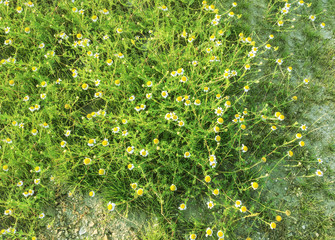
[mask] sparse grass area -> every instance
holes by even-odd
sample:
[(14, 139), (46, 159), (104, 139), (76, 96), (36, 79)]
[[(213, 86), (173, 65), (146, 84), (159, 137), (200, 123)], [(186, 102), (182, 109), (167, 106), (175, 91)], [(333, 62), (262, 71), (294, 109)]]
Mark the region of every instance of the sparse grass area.
[[(302, 111), (315, 102), (334, 101), (334, 46), (332, 41), (324, 37), (326, 30), (332, 34), (334, 4), (325, 5), (320, 1), (301, 4), (297, 1), (290, 3), (274, 0), (230, 2), (217, 1), (205, 3), (198, 1), (91, 1), (75, 2), (61, 0), (57, 2), (1, 3), (0, 8), (2, 29), (0, 33), (1, 51), (0, 94), (0, 136), (1, 140), (0, 205), (0, 228), (3, 238), (22, 239), (49, 239), (59, 228), (55, 213), (46, 209), (65, 201), (71, 202), (79, 194), (104, 201), (103, 223), (134, 212), (141, 212), (148, 216), (148, 224), (133, 230), (140, 239), (205, 239), (209, 234), (208, 239), (256, 239), (262, 236), (272, 239), (331, 239), (334, 217), (327, 213), (326, 199), (334, 199), (332, 171), (319, 165), (316, 154), (308, 150), (319, 127), (318, 122), (304, 127), (295, 111)], [(326, 89), (315, 100), (321, 86)], [(334, 152), (333, 142), (329, 144), (329, 152)], [(326, 22), (324, 29), (319, 25)]]

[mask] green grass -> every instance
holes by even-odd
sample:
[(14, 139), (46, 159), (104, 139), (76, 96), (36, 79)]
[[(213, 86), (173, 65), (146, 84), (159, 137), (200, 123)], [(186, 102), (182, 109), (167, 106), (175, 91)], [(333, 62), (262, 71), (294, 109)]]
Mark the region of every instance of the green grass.
[[(320, 200), (313, 197), (317, 194), (316, 183), (324, 190), (330, 184), (314, 175), (318, 167), (316, 157), (306, 154), (305, 147), (298, 146), (300, 141), (310, 144), (306, 137), (314, 127), (309, 127), (307, 133), (301, 130), (295, 114), (289, 114), (293, 104), (298, 104), (291, 97), (311, 99), (309, 93), (318, 89), (307, 88), (303, 81), (307, 77), (313, 85), (314, 79), (323, 74), (319, 69), (331, 60), (324, 55), (326, 41), (320, 38), (319, 31), (324, 13), (319, 5), (314, 8), (292, 6), (288, 15), (279, 14), (285, 1), (268, 1), (255, 7), (265, 15), (259, 23), (252, 14), (255, 5), (243, 1), (236, 6), (215, 1), (215, 7), (222, 18), (217, 26), (210, 24), (216, 13), (204, 9), (200, 1), (142, 1), (133, 2), (115, 1), (85, 1), (81, 3), (67, 1), (36, 3), (30, 8), (22, 3), (23, 12), (17, 13), (15, 4), (0, 5), (3, 27), (10, 27), (9, 33), (1, 32), (0, 43), (11, 38), (12, 44), (1, 46), (1, 82), (0, 111), (1, 165), (0, 211), (12, 210), (12, 214), (0, 216), (0, 229), (16, 228), (15, 237), (39, 237), (42, 228), (56, 220), (55, 216), (46, 212), (46, 208), (60, 199), (69, 198), (67, 193), (88, 195), (93, 190), (96, 197), (102, 197), (110, 218), (115, 218), (115, 212), (122, 214), (141, 211), (158, 219), (138, 230), (143, 239), (190, 239), (191, 234), (196, 234), (198, 239), (204, 239), (209, 226), (213, 231), (213, 238), (220, 229), (227, 239), (256, 238), (256, 232), (262, 232), (271, 239), (288, 239), (290, 231), (287, 227), (299, 217), (303, 221), (310, 219), (321, 236), (326, 237), (331, 225), (330, 219), (322, 217), (322, 208), (318, 208)], [(289, 36), (302, 26), (304, 37), (310, 45), (297, 47), (293, 55)], [(316, 64), (320, 64), (315, 76), (301, 74)], [(307, 191), (303, 198), (296, 198), (293, 194), (296, 188)], [(91, 40), (85, 47), (72, 45), (82, 38)], [(258, 47), (255, 59), (247, 57), (253, 46)], [(216, 156), (216, 167), (211, 167), (209, 161), (211, 154)], [(302, 67), (294, 59), (310, 57)], [(31, 188), (35, 191), (32, 196), (24, 197), (23, 193)], [(110, 201), (116, 204), (114, 211), (108, 211), (107, 205)], [(165, 117), (172, 112), (179, 117), (176, 121)], [(28, 108), (39, 103), (40, 109), (32, 112)], [(286, 20), (296, 17), (294, 29)], [(173, 71), (181, 68), (184, 73), (174, 77)], [(318, 18), (312, 23), (307, 17), (314, 13)], [(216, 205), (210, 210), (205, 203), (210, 201)], [(132, 154), (126, 153), (129, 146), (135, 146)], [(177, 209), (183, 203), (187, 205), (186, 211)], [(294, 158), (288, 158), (287, 151), (294, 151)], [(291, 196), (295, 199), (291, 203), (282, 196)], [(214, 112), (222, 106), (222, 117)], [(253, 191), (251, 183), (258, 182), (258, 188)], [(284, 19), (285, 24), (281, 28), (276, 22)], [(88, 146), (89, 139), (95, 139), (94, 146)], [(148, 156), (141, 156), (141, 149), (148, 151)], [(92, 159), (89, 165), (84, 164), (85, 157)], [(294, 209), (293, 203), (299, 201), (299, 210)], [(243, 201), (239, 208), (234, 206), (237, 200)], [(134, 110), (142, 104), (146, 106), (144, 110)], [(303, 139), (296, 139), (296, 133), (302, 133)], [(169, 190), (172, 183), (177, 187), (176, 191)], [(276, 230), (269, 227), (272, 222), (277, 224)], [(186, 40), (181, 35), (184, 30), (188, 33)], [(99, 12), (108, 8), (108, 16)], [(187, 82), (181, 83), (182, 75), (187, 77)], [(205, 182), (205, 176), (211, 176), (211, 182)], [(162, 96), (163, 90), (168, 92), (167, 99)], [(96, 23), (90, 18), (94, 15), (98, 16)], [(283, 121), (277, 120), (280, 115), (286, 116)], [(66, 130), (72, 131), (68, 137), (64, 136)], [(105, 174), (99, 175), (99, 169), (105, 169)], [(23, 187), (17, 187), (18, 181), (23, 181)], [(85, 9), (83, 16), (78, 13), (79, 9)], [(275, 63), (279, 59), (283, 60), (282, 66)], [(220, 61), (210, 62), (216, 55)], [(39, 218), (40, 213), (47, 213), (43, 219)], [(217, 40), (221, 41), (221, 46), (214, 46)], [(290, 66), (294, 67), (292, 73), (286, 70)], [(216, 197), (213, 193), (214, 189), (220, 190)], [(270, 50), (265, 48), (266, 43), (272, 45)], [(167, 11), (158, 8), (166, 4)], [(194, 41), (188, 42), (189, 36), (194, 36)], [(33, 129), (39, 130), (36, 135), (31, 134)], [(40, 179), (40, 184), (34, 184), (34, 179)], [(246, 212), (240, 212), (241, 207), (246, 206)], [(136, 191), (130, 186), (137, 182)], [(98, 59), (90, 54), (100, 53)], [(119, 59), (117, 53), (122, 53), (124, 57)], [(107, 59), (114, 60), (109, 67)], [(143, 189), (143, 195), (138, 193), (137, 189)], [(282, 221), (276, 220), (276, 216), (282, 216)], [(243, 144), (249, 148), (242, 152)], [(215, 41), (209, 40), (212, 35), (216, 37)], [(43, 128), (42, 123), (47, 123), (49, 127)], [(269, 34), (274, 34), (274, 39), (269, 39)], [(41, 43), (45, 44), (43, 49), (38, 48)], [(10, 57), (17, 61), (5, 61)], [(198, 98), (202, 104), (194, 104)], [(183, 157), (187, 151), (191, 157)], [(198, 66), (191, 64), (196, 59)], [(128, 99), (135, 95), (134, 102)], [(24, 128), (17, 126), (22, 121)], [(227, 16), (234, 11), (234, 17)], [(116, 33), (119, 27), (123, 33)], [(22, 101), (28, 95), (29, 101)], [(129, 171), (129, 164), (135, 167)], [(289, 186), (287, 192), (282, 189)]]

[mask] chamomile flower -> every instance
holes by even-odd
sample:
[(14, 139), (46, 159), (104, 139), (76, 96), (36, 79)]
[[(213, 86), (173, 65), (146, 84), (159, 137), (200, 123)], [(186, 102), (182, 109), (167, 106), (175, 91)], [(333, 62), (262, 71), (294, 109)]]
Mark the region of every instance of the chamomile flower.
[(281, 114), (280, 114), (278, 118), (281, 122), (282, 121), (285, 119), (285, 116)]
[(101, 81), (98, 79), (94, 81), (95, 85), (95, 86), (99, 86)]
[(55, 83), (56, 84), (60, 84), (62, 80), (59, 78), (58, 78)]
[(247, 152), (248, 151), (248, 147), (243, 144), (242, 145), (242, 149), (241, 147), (242, 152)]
[(323, 161), (321, 158), (317, 158), (318, 163), (321, 164)]
[(120, 80), (115, 80), (115, 84), (116, 86), (120, 86)]
[(177, 208), (181, 210), (186, 210), (187, 208), (186, 204), (184, 203), (180, 204), (181, 205)]
[(244, 91), (247, 92), (251, 89), (250, 88), (247, 84), (245, 87), (244, 85)]
[(274, 131), (278, 128), (274, 125), (272, 127), (271, 125), (271, 130)]
[(94, 197), (95, 196), (95, 192), (94, 191), (90, 191), (89, 194), (90, 197)]
[(217, 232), (217, 236), (220, 237), (218, 238), (223, 240), (224, 236), (224, 234), (222, 230), (220, 230)]
[(301, 130), (306, 131), (307, 130), (307, 126), (304, 124), (303, 124), (300, 126)]
[(240, 207), (242, 203), (241, 200), (237, 200), (236, 202), (235, 200), (235, 207), (238, 208)]
[(85, 165), (87, 165), (91, 164), (92, 161), (91, 158), (86, 157), (83, 161)]
[(96, 53), (92, 56), (94, 56), (94, 58), (99, 58), (99, 53)]
[(19, 5), (16, 9), (17, 12), (20, 13), (22, 12), (23, 8), (20, 6)]
[(60, 145), (62, 145), (60, 146), (64, 148), (66, 146), (67, 142), (63, 140), (64, 141), (61, 141)]
[(282, 8), (281, 11), (281, 13), (285, 15), (286, 14), (288, 13), (288, 9), (286, 8)]
[(279, 21), (278, 22), (278, 26), (283, 26), (284, 22), (281, 20)]
[(234, 12), (229, 12), (228, 16), (230, 17), (234, 17), (235, 13), (234, 15)]
[(108, 13), (110, 12), (106, 9), (103, 9), (101, 12), (106, 15), (110, 14)]
[(172, 191), (176, 191), (177, 189), (176, 185), (172, 184), (171, 183), (170, 190)]
[(147, 87), (152, 87), (152, 81), (148, 81), (146, 84)]
[(221, 46), (222, 44), (222, 42), (220, 41), (216, 41), (216, 46)]
[(212, 236), (213, 231), (212, 230), (212, 229), (208, 227), (206, 230), (206, 237), (211, 236)]
[(19, 187), (23, 186), (23, 181), (19, 181), (17, 184), (18, 188)]
[(302, 138), (302, 134), (298, 133), (297, 132), (296, 137), (297, 139), (301, 139)]
[(183, 75), (184, 73), (184, 69), (183, 68), (179, 68), (178, 70), (177, 68), (177, 74), (179, 75)]
[(200, 105), (201, 103), (202, 102), (198, 99), (196, 99), (194, 103), (196, 105)]
[(122, 132), (122, 136), (127, 136), (128, 135), (128, 131), (127, 130), (123, 130)]
[(40, 179), (34, 179), (34, 182), (37, 186), (40, 182)]
[(31, 28), (27, 27), (23, 30), (27, 33), (30, 33), (30, 29)]
[(98, 19), (99, 18), (95, 15), (94, 14), (91, 18), (93, 22), (96, 22)]
[(101, 175), (105, 175), (105, 170), (101, 168), (101, 169), (98, 170), (98, 174)]
[(160, 7), (158, 7), (158, 8), (164, 11), (168, 11), (168, 8), (164, 5)]
[(45, 216), (44, 212), (43, 214), (42, 212), (39, 216), (40, 219), (44, 218)]
[(193, 36), (188, 38), (188, 42), (191, 43), (195, 40), (195, 37)]
[(10, 209), (8, 209), (4, 211), (4, 215), (11, 215), (12, 214), (12, 210)]
[(310, 15), (309, 18), (311, 21), (315, 21), (316, 17), (314, 15)]
[(66, 130), (65, 134), (63, 134), (67, 137), (71, 134), (71, 130)]
[(278, 59), (275, 61), (279, 64), (277, 65), (281, 65), (283, 61), (281, 60), (283, 59)]
[(104, 138), (103, 142), (102, 140), (102, 146), (104, 146), (104, 147), (109, 145), (109, 142), (107, 138)]
[(323, 21), (320, 25), (321, 28), (324, 28), (325, 27), (325, 23)]
[(132, 170), (134, 167), (134, 165), (132, 164), (128, 164), (127, 166), (128, 170)]
[(251, 182), (251, 186), (255, 191), (257, 189), (259, 185), (258, 184), (257, 182)]
[(117, 54), (117, 57), (120, 58), (124, 58), (124, 56), (121, 52)]
[(118, 28), (117, 27), (116, 32), (120, 34), (121, 33), (123, 32), (122, 28)]
[(191, 105), (191, 101), (189, 100), (185, 100), (184, 104), (187, 106)]
[(243, 213), (247, 211), (247, 208), (244, 206), (243, 205), (240, 209), (240, 212), (244, 212)]
[(112, 59), (108, 59), (106, 62), (108, 66), (112, 65), (113, 61)]
[(166, 91), (162, 91), (161, 95), (162, 95), (163, 98), (167, 98), (168, 96), (168, 92)]
[(112, 129), (113, 133), (118, 133), (120, 129), (119, 127), (115, 127)]
[(35, 172), (40, 172), (41, 170), (42, 169), (38, 166), (37, 166), (34, 168)]
[(90, 146), (94, 146), (94, 145), (96, 142), (96, 140), (94, 139), (89, 139), (88, 144), (86, 145)]
[(215, 206), (214, 205), (213, 201), (209, 201), (208, 203), (207, 201), (207, 206), (210, 210), (211, 209)]
[(288, 72), (291, 72), (292, 71), (292, 67), (290, 65), (287, 69)]
[(170, 120), (172, 118), (172, 114), (171, 113), (167, 113), (165, 116), (166, 121), (167, 120)]
[(138, 185), (137, 183), (131, 183), (130, 185), (132, 189), (136, 190), (136, 189)]
[(190, 234), (190, 238), (191, 240), (195, 240), (197, 237), (197, 235), (195, 234)]
[(152, 93), (148, 93), (147, 95), (146, 93), (146, 98), (149, 99), (153, 98), (152, 97)]
[(184, 154), (184, 158), (189, 158), (191, 156), (190, 152), (185, 152)]
[(40, 97), (43, 101), (46, 97), (46, 94), (44, 93), (42, 94), (40, 94)]
[(144, 149), (143, 148), (140, 152), (140, 155), (144, 157), (148, 156), (148, 151)]
[(142, 196), (144, 192), (145, 191), (141, 188), (140, 187), (137, 191), (136, 189), (136, 192), (138, 196)]
[(183, 83), (187, 82), (188, 78), (186, 76), (182, 76), (181, 80), (179, 81)]
[(113, 211), (115, 208), (116, 204), (111, 202), (110, 201), (107, 205), (108, 212), (109, 211)]
[(306, 86), (309, 82), (309, 79), (305, 78), (303, 81), (305, 85), (306, 83)]
[(253, 53), (252, 51), (248, 53), (248, 57), (250, 58), (254, 58), (256, 56), (254, 52)]
[(315, 176), (321, 176), (319, 177), (323, 176), (323, 172), (321, 170), (317, 170), (315, 174), (317, 175)]
[(249, 64), (246, 64), (245, 67), (246, 70), (250, 70), (250, 68), (251, 68)]
[(219, 195), (219, 189), (214, 189), (212, 193), (214, 193), (212, 194), (216, 196)]
[(4, 41), (4, 44), (7, 45), (11, 45), (12, 44), (12, 40), (10, 39), (8, 39)]
[(289, 152), (287, 153), (289, 157), (292, 157), (294, 155), (293, 151), (289, 150), (291, 151), (287, 151)]
[(178, 121), (178, 126), (180, 127), (184, 126), (185, 122), (184, 124), (184, 121), (180, 120), (182, 121)]
[(305, 142), (304, 141), (300, 141), (299, 144), (301, 147), (305, 146)]
[(221, 107), (219, 107), (215, 109), (215, 114), (218, 116), (222, 116), (223, 115), (223, 111)]
[(276, 227), (276, 223), (272, 222), (270, 224), (270, 228), (273, 229), (277, 228)]
[(198, 64), (198, 61), (194, 60), (193, 62), (192, 60), (192, 65), (195, 66), (199, 65)]
[(217, 26), (219, 23), (219, 21), (218, 21), (214, 19), (214, 20), (211, 21), (211, 23), (213, 26)]
[(187, 32), (185, 31), (184, 30), (181, 34), (182, 39), (183, 38), (186, 38), (187, 36)]

